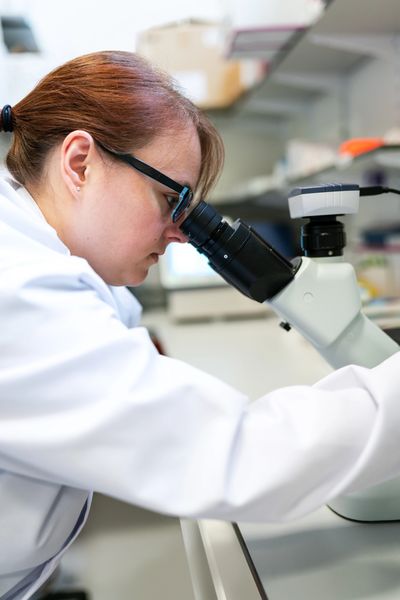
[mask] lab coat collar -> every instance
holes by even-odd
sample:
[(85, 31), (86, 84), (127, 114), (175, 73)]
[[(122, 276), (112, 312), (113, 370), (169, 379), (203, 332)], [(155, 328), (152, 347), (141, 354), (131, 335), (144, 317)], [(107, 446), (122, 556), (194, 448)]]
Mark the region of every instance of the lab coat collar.
[(46, 246), (62, 254), (70, 255), (70, 251), (61, 240), (55, 230), (46, 220), (43, 214), (35, 201), (25, 188), (7, 173), (0, 181), (0, 195), (10, 201), (8, 203), (2, 202), (0, 206), (0, 221), (7, 223), (16, 229), (25, 234), (29, 231), (29, 237)]
[[(34, 240), (44, 246), (61, 254), (71, 256), (70, 251), (60, 239), (54, 228), (49, 225), (35, 201), (26, 189), (14, 179), (7, 172), (2, 180), (0, 176), (0, 223), (7, 224), (30, 240)], [(142, 311), (141, 305), (136, 298), (123, 287), (110, 286), (103, 282), (107, 286), (113, 297), (121, 320), (128, 327), (133, 327), (139, 324)], [(85, 262), (92, 272), (92, 267)]]

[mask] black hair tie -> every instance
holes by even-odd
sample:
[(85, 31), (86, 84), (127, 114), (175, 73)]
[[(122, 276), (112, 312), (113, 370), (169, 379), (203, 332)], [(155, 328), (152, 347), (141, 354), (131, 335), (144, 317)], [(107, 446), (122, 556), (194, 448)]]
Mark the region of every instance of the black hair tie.
[(9, 105), (5, 105), (2, 109), (1, 113), (3, 130), (6, 132), (12, 132), (13, 130), (12, 117), (12, 107)]

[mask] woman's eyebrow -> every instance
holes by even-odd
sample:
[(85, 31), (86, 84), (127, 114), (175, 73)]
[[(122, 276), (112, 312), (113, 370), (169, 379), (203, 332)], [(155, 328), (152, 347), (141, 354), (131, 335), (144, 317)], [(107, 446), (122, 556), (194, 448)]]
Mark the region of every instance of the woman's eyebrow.
[[(175, 195), (179, 196), (179, 193), (171, 188), (167, 185), (161, 182), (159, 182), (155, 180), (153, 180), (154, 182), (154, 184), (158, 185), (160, 189), (164, 192), (168, 192), (171, 195)], [(183, 185), (177, 181), (175, 182), (179, 184), (179, 185)]]
[[(168, 177), (183, 187), (188, 187), (193, 190), (193, 188), (192, 184), (187, 181), (188, 180), (183, 181), (180, 179), (168, 175)], [(175, 193), (175, 194), (179, 195), (178, 193), (167, 186), (167, 185), (160, 182), (159, 182), (162, 187), (166, 189), (171, 191), (171, 194)]]

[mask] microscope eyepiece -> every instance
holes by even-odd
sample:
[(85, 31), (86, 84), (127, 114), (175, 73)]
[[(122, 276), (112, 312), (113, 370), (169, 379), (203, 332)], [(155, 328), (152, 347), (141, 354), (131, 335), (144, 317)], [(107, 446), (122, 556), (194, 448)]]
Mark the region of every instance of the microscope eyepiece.
[(217, 235), (220, 229), (226, 228), (227, 224), (223, 222), (223, 217), (214, 210), (210, 205), (203, 201), (200, 201), (194, 208), (182, 224), (180, 228), (189, 238), (189, 242), (196, 247), (201, 247), (216, 235)]
[(228, 282), (247, 296), (259, 302), (263, 302), (273, 297), (293, 279), (299, 264), (293, 264), (281, 255), (264, 240), (249, 226), (243, 223), (238, 219), (231, 225), (211, 206), (202, 200), (191, 212), (180, 227), (194, 247), (208, 258), (210, 266)]

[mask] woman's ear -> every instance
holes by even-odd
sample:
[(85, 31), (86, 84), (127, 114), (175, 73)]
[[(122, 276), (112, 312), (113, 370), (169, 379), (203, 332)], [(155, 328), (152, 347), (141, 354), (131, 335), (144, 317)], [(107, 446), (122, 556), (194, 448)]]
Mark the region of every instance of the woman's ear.
[(77, 130), (68, 134), (63, 141), (61, 148), (61, 172), (63, 180), (74, 197), (83, 189), (87, 181), (90, 158), (93, 155), (94, 143), (93, 137), (85, 131)]

